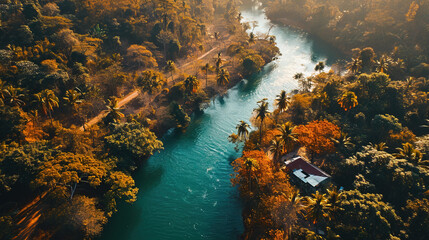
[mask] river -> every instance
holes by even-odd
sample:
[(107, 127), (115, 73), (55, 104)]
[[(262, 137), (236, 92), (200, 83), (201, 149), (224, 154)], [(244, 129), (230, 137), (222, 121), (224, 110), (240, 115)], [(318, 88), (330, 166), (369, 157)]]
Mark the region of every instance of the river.
[[(290, 91), (297, 88), (297, 82), (291, 77), (298, 72), (302, 72), (307, 76), (313, 73), (314, 66), (319, 61), (326, 61), (329, 66), (338, 56), (336, 51), (319, 41), (313, 39), (303, 32), (286, 27), (275, 26), (269, 33), (276, 36), (276, 40), (282, 55), (275, 61), (265, 66), (260, 73), (241, 81), (224, 96), (216, 98), (213, 104), (200, 115), (194, 117), (186, 132), (169, 131), (162, 139), (165, 150), (152, 156), (135, 176), (136, 184), (140, 189), (137, 202), (132, 205), (121, 205), (118, 213), (114, 215), (106, 226), (101, 239), (106, 240), (124, 240), (145, 239), (149, 240), (214, 239), (237, 239), (243, 231), (241, 212), (242, 207), (237, 188), (231, 187), (230, 176), (233, 172), (230, 162), (241, 155), (234, 150), (234, 145), (228, 142), (227, 137), (235, 131), (235, 127), (240, 120), (248, 121), (257, 102), (263, 98), (269, 98), (271, 110), (274, 98), (283, 89)], [(255, 21), (259, 24), (254, 31), (266, 34), (271, 24), (260, 9), (242, 10), (243, 21)]]

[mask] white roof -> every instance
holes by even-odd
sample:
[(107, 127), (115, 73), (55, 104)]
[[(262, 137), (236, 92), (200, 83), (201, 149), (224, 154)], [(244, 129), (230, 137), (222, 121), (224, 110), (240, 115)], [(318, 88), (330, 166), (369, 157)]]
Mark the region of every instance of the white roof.
[(293, 174), (305, 183), (309, 183), (312, 187), (315, 187), (325, 180), (327, 179), (327, 177), (319, 176), (311, 174), (306, 173), (301, 169), (297, 169), (293, 171)]

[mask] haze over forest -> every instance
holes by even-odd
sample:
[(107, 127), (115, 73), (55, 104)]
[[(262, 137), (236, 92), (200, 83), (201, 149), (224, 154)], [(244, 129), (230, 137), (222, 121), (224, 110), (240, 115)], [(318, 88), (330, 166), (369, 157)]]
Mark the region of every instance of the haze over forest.
[(429, 240), (429, 0), (265, 0), (261, 1), (197, 0), (0, 0), (0, 239), (279, 239), (389, 239)]

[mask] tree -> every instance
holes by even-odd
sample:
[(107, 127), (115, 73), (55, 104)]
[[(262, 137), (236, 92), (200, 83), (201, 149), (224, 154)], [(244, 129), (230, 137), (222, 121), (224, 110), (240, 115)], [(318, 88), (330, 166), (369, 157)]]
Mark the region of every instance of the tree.
[(290, 98), (286, 92), (285, 90), (282, 90), (280, 94), (276, 96), (275, 105), (276, 103), (277, 109), (278, 109), (280, 113), (286, 111), (289, 106), (290, 102)]
[[(330, 224), (331, 228), (344, 239), (392, 239), (393, 236), (398, 235), (402, 228), (402, 223), (400, 217), (396, 214), (394, 209), (387, 203), (382, 200), (383, 199), (382, 195), (368, 193), (364, 194), (356, 190), (342, 192), (343, 198), (339, 206), (339, 210), (337, 214), (337, 222), (342, 224)], [(357, 220), (360, 224), (356, 224)]]
[(71, 90), (67, 90), (67, 91), (64, 98), (63, 96), (63, 99), (71, 108), (75, 113), (77, 110), (77, 105), (83, 102), (82, 101), (80, 98), (81, 94), (81, 93), (73, 89), (69, 89)]
[(340, 131), (339, 127), (332, 123), (326, 120), (318, 120), (310, 122), (306, 125), (300, 125), (295, 128), (295, 131), (298, 136), (298, 141), (309, 150), (311, 154), (316, 154), (320, 155), (330, 153), (334, 151), (335, 147), (334, 143), (331, 139), (338, 139), (340, 135)]
[(261, 70), (261, 69), (265, 64), (265, 62), (263, 58), (258, 54), (252, 54), (245, 57), (242, 62), (243, 70), (243, 71), (245, 75), (249, 75), (257, 72)]
[(46, 89), (34, 95), (37, 99), (37, 102), (45, 115), (49, 115), (52, 121), (52, 112), (54, 108), (59, 107), (59, 101), (57, 97), (52, 90), (48, 89)]
[(376, 63), (376, 71), (380, 73), (386, 73), (388, 70), (388, 61), (387, 57), (383, 55)]
[(165, 70), (168, 73), (170, 73), (171, 80), (173, 83), (174, 86), (173, 72), (177, 69), (176, 68), (174, 61), (170, 60), (169, 59), (166, 63)]
[(35, 184), (40, 187), (46, 187), (53, 192), (54, 195), (58, 197), (63, 197), (67, 196), (70, 200), (72, 200), (78, 184), (86, 184), (94, 188), (100, 185), (103, 181), (103, 177), (107, 174), (108, 166), (103, 162), (96, 159), (91, 156), (71, 153), (60, 153), (51, 160), (43, 163), (40, 171), (35, 180)]
[(236, 126), (238, 138), (242, 141), (246, 141), (248, 139), (249, 131), (248, 129), (250, 125), (243, 121), (239, 121), (241, 122)]
[(409, 200), (407, 203), (406, 210), (409, 214), (408, 222), (407, 226), (409, 237), (409, 239), (424, 240), (428, 236), (429, 232), (427, 227), (429, 223), (429, 200), (424, 198), (422, 199)]
[(155, 58), (153, 56), (152, 52), (147, 49), (146, 47), (134, 44), (130, 46), (127, 50), (126, 59), (130, 67), (139, 68), (148, 68), (157, 67), (158, 65)]
[(206, 88), (207, 88), (208, 82), (208, 72), (213, 70), (213, 66), (212, 66), (208, 63), (205, 64), (205, 65), (201, 67), (201, 70), (205, 71), (206, 84)]
[(328, 206), (328, 213), (327, 215), (330, 221), (336, 220), (336, 216), (339, 211), (342, 210), (341, 207), (342, 201), (344, 200), (343, 193), (339, 191), (338, 190), (336, 186), (327, 190), (327, 200), (326, 202)]
[(170, 113), (176, 123), (176, 127), (184, 129), (185, 128), (188, 126), (191, 120), (187, 113), (183, 110), (182, 106), (175, 102), (172, 102), (170, 106)]
[(321, 72), (323, 71), (325, 67), (325, 63), (323, 62), (319, 62), (315, 67), (316, 68), (313, 70)]
[(159, 89), (160, 89), (165, 82), (165, 80), (161, 73), (158, 72), (153, 70), (147, 70), (142, 72), (142, 73), (137, 79), (138, 84), (142, 87), (143, 91), (147, 92), (150, 94)]
[(256, 39), (255, 35), (252, 31), (249, 35), (249, 39), (248, 40), (249, 44), (254, 44)]
[(338, 139), (332, 138), (331, 140), (334, 142), (336, 149), (344, 154), (345, 154), (351, 149), (355, 146), (354, 145), (351, 141), (352, 140), (351, 137), (348, 136), (348, 134), (342, 131), (341, 131)]
[(115, 122), (115, 123), (120, 121), (124, 116), (124, 115), (121, 111), (120, 113), (120, 109), (118, 106), (118, 99), (114, 97), (113, 97), (109, 99), (108, 98), (107, 107), (109, 112), (108, 113), (104, 119), (104, 120), (106, 123)]
[(260, 140), (259, 142), (261, 145), (262, 141), (262, 133), (263, 123), (266, 117), (267, 117), (271, 114), (270, 113), (268, 109), (268, 103), (266, 98), (263, 99), (257, 102), (258, 103), (258, 107), (253, 110), (256, 115), (256, 119), (260, 119), (261, 123), (260, 124), (259, 130)]
[(315, 224), (316, 229), (316, 233), (318, 229), (318, 223), (319, 223), (324, 220), (327, 216), (328, 210), (328, 204), (325, 195), (316, 190), (316, 193), (312, 194), (312, 197), (308, 197), (307, 196), (305, 206), (306, 204), (305, 210), (306, 208), (306, 218), (313, 224)]
[(7, 100), (6, 103), (7, 103), (12, 106), (16, 106), (20, 107), (24, 105), (25, 105), (25, 103), (22, 99), (24, 96), (24, 94), (20, 93), (22, 90), (22, 89), (11, 87), (13, 86), (8, 86), (4, 91), (5, 96)]
[(339, 98), (337, 102), (338, 102), (341, 108), (345, 110), (343, 111), (348, 111), (357, 106), (358, 105), (358, 101), (357, 97), (355, 93), (351, 91), (347, 91)]
[(141, 161), (145, 158), (152, 155), (156, 151), (163, 149), (163, 143), (157, 139), (156, 135), (147, 128), (146, 128), (139, 123), (134, 122), (132, 123), (115, 124), (112, 134), (105, 137), (106, 146), (109, 150), (109, 152), (119, 157), (129, 157), (137, 162)]
[(215, 60), (216, 72), (218, 73), (220, 69), (221, 68), (223, 63), (223, 59), (221, 57), (221, 52), (219, 52), (217, 56), (217, 58), (215, 58)]
[(362, 68), (362, 61), (358, 58), (352, 58), (352, 61), (348, 63), (346, 67), (350, 72), (355, 74), (359, 72)]
[(283, 124), (277, 126), (277, 130), (280, 131), (280, 134), (276, 136), (280, 137), (281, 140), (283, 144), (284, 149), (282, 150), (285, 152), (291, 149), (297, 140), (297, 134), (293, 131), (295, 130), (295, 126), (290, 122), (287, 122)]
[(185, 79), (184, 84), (185, 90), (187, 93), (189, 95), (193, 93), (196, 93), (199, 87), (199, 81), (196, 76), (190, 75), (192, 76), (189, 76)]
[(284, 149), (284, 144), (283, 140), (279, 137), (277, 137), (272, 140), (270, 145), (269, 147), (269, 151), (273, 156), (273, 160), (276, 166), (279, 166), (279, 161)]
[(399, 158), (403, 158), (411, 162), (416, 164), (419, 163), (423, 156), (421, 152), (415, 148), (412, 144), (407, 142), (407, 143), (402, 144), (402, 148), (398, 148), (396, 149), (400, 152), (395, 155), (395, 156)]
[(303, 74), (304, 73), (296, 73), (293, 77), (298, 83), (300, 87), (301, 91), (305, 92), (309, 92), (311, 89), (313, 85), (312, 79), (310, 78), (305, 78)]
[(217, 82), (218, 86), (226, 86), (229, 82), (229, 80), (230, 76), (228, 71), (222, 68), (218, 73), (217, 78)]

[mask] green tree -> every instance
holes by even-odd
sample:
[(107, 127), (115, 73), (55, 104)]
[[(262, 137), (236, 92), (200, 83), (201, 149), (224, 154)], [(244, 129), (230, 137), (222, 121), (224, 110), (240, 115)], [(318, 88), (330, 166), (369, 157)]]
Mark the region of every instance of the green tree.
[(329, 206), (327, 202), (326, 196), (318, 191), (315, 192), (317, 193), (312, 194), (312, 197), (308, 197), (307, 196), (305, 206), (306, 204), (306, 218), (313, 224), (315, 224), (316, 232), (317, 232), (318, 227), (318, 223), (319, 223), (325, 219), (329, 210)]
[(36, 98), (41, 110), (42, 110), (45, 115), (49, 115), (52, 121), (52, 113), (53, 109), (59, 107), (59, 101), (57, 97), (52, 90), (48, 89), (46, 89), (34, 95)]
[(205, 64), (205, 65), (201, 67), (201, 70), (205, 71), (206, 84), (206, 88), (207, 88), (208, 82), (208, 72), (213, 70), (213, 66), (212, 66), (208, 63)]
[(70, 106), (74, 113), (75, 112), (77, 111), (77, 106), (83, 101), (79, 98), (81, 97), (81, 93), (73, 89), (71, 89), (66, 91), (65, 97), (63, 97), (63, 100), (66, 101), (67, 105)]
[(419, 163), (422, 158), (423, 154), (418, 150), (410, 143), (404, 143), (403, 145), (402, 143), (402, 148), (398, 148), (396, 149), (400, 152), (395, 155), (395, 156), (399, 158), (403, 158), (411, 162), (416, 164)]
[(246, 141), (248, 139), (249, 131), (249, 124), (248, 124), (244, 121), (240, 121), (240, 123), (236, 126), (238, 138), (242, 141)]
[(266, 98), (263, 99), (257, 102), (258, 103), (258, 107), (253, 110), (256, 115), (256, 119), (260, 119), (260, 125), (259, 130), (260, 140), (259, 142), (261, 145), (262, 141), (262, 133), (263, 123), (266, 117), (268, 117), (270, 114), (268, 107), (268, 103)]
[(25, 102), (21, 99), (24, 98), (24, 94), (20, 93), (22, 92), (22, 89), (18, 88), (15, 88), (11, 86), (8, 86), (4, 91), (6, 102), (8, 104), (12, 106), (16, 106), (20, 107), (24, 105), (25, 105)]
[(318, 62), (318, 64), (316, 65), (314, 70), (317, 71), (322, 72), (323, 71), (325, 67), (325, 63), (323, 62)]
[(352, 60), (348, 63), (346, 67), (350, 72), (355, 74), (360, 72), (360, 71), (362, 68), (362, 61), (358, 58), (352, 58)]
[(348, 111), (357, 106), (358, 105), (358, 101), (357, 97), (355, 93), (351, 91), (347, 91), (339, 98), (337, 102), (338, 102), (341, 108), (345, 110), (343, 111)]
[(173, 83), (174, 86), (173, 72), (177, 69), (176, 68), (174, 61), (170, 60), (169, 59), (166, 63), (166, 64), (165, 68), (164, 68), (167, 73), (170, 73), (171, 80)]
[(280, 94), (276, 96), (275, 103), (280, 113), (286, 111), (288, 109), (290, 102), (290, 98), (286, 92), (285, 90), (282, 90)]
[(118, 99), (114, 97), (108, 99), (107, 102), (108, 113), (104, 119), (104, 122), (108, 123), (113, 122), (119, 122), (124, 116), (125, 115), (121, 112), (119, 107), (118, 106)]
[(271, 142), (269, 147), (269, 151), (273, 156), (273, 161), (275, 164), (275, 166), (279, 166), (279, 161), (284, 149), (284, 144), (283, 140), (279, 137), (275, 137)]
[(137, 82), (142, 88), (144, 92), (149, 92), (147, 93), (151, 94), (157, 90), (158, 90), (164, 85), (165, 81), (165, 80), (161, 73), (158, 72), (153, 70), (145, 70), (147, 71), (143, 71), (141, 75), (137, 78)]
[(108, 166), (103, 162), (87, 155), (68, 153), (61, 153), (52, 159), (43, 163), (40, 168), (40, 171), (34, 181), (37, 187), (45, 187), (52, 191), (53, 194), (58, 197), (66, 197), (72, 200), (78, 185), (79, 184), (87, 185), (93, 188), (100, 186), (108, 170)]
[(220, 86), (226, 86), (229, 82), (229, 80), (230, 76), (228, 71), (222, 68), (222, 70), (221, 68), (217, 75), (217, 85)]
[(128, 157), (132, 159), (137, 163), (152, 155), (155, 152), (164, 148), (162, 142), (157, 139), (156, 135), (147, 128), (146, 128), (139, 123), (135, 122), (131, 123), (116, 124), (112, 134), (105, 137), (106, 146), (109, 150), (109, 152), (119, 157)]
[(200, 82), (199, 81), (196, 76), (190, 75), (192, 76), (188, 76), (184, 81), (184, 84), (185, 90), (188, 95), (191, 95), (192, 93), (196, 93), (199, 87)]
[(292, 149), (291, 148), (297, 141), (297, 135), (298, 134), (294, 133), (295, 126), (291, 122), (287, 122), (283, 124), (277, 126), (277, 130), (280, 131), (280, 134), (276, 136), (280, 137), (284, 147), (283, 151), (285, 152)]
[(187, 113), (183, 110), (182, 106), (175, 102), (173, 102), (170, 106), (170, 113), (176, 123), (176, 127), (184, 129), (185, 128), (188, 126), (191, 120)]

